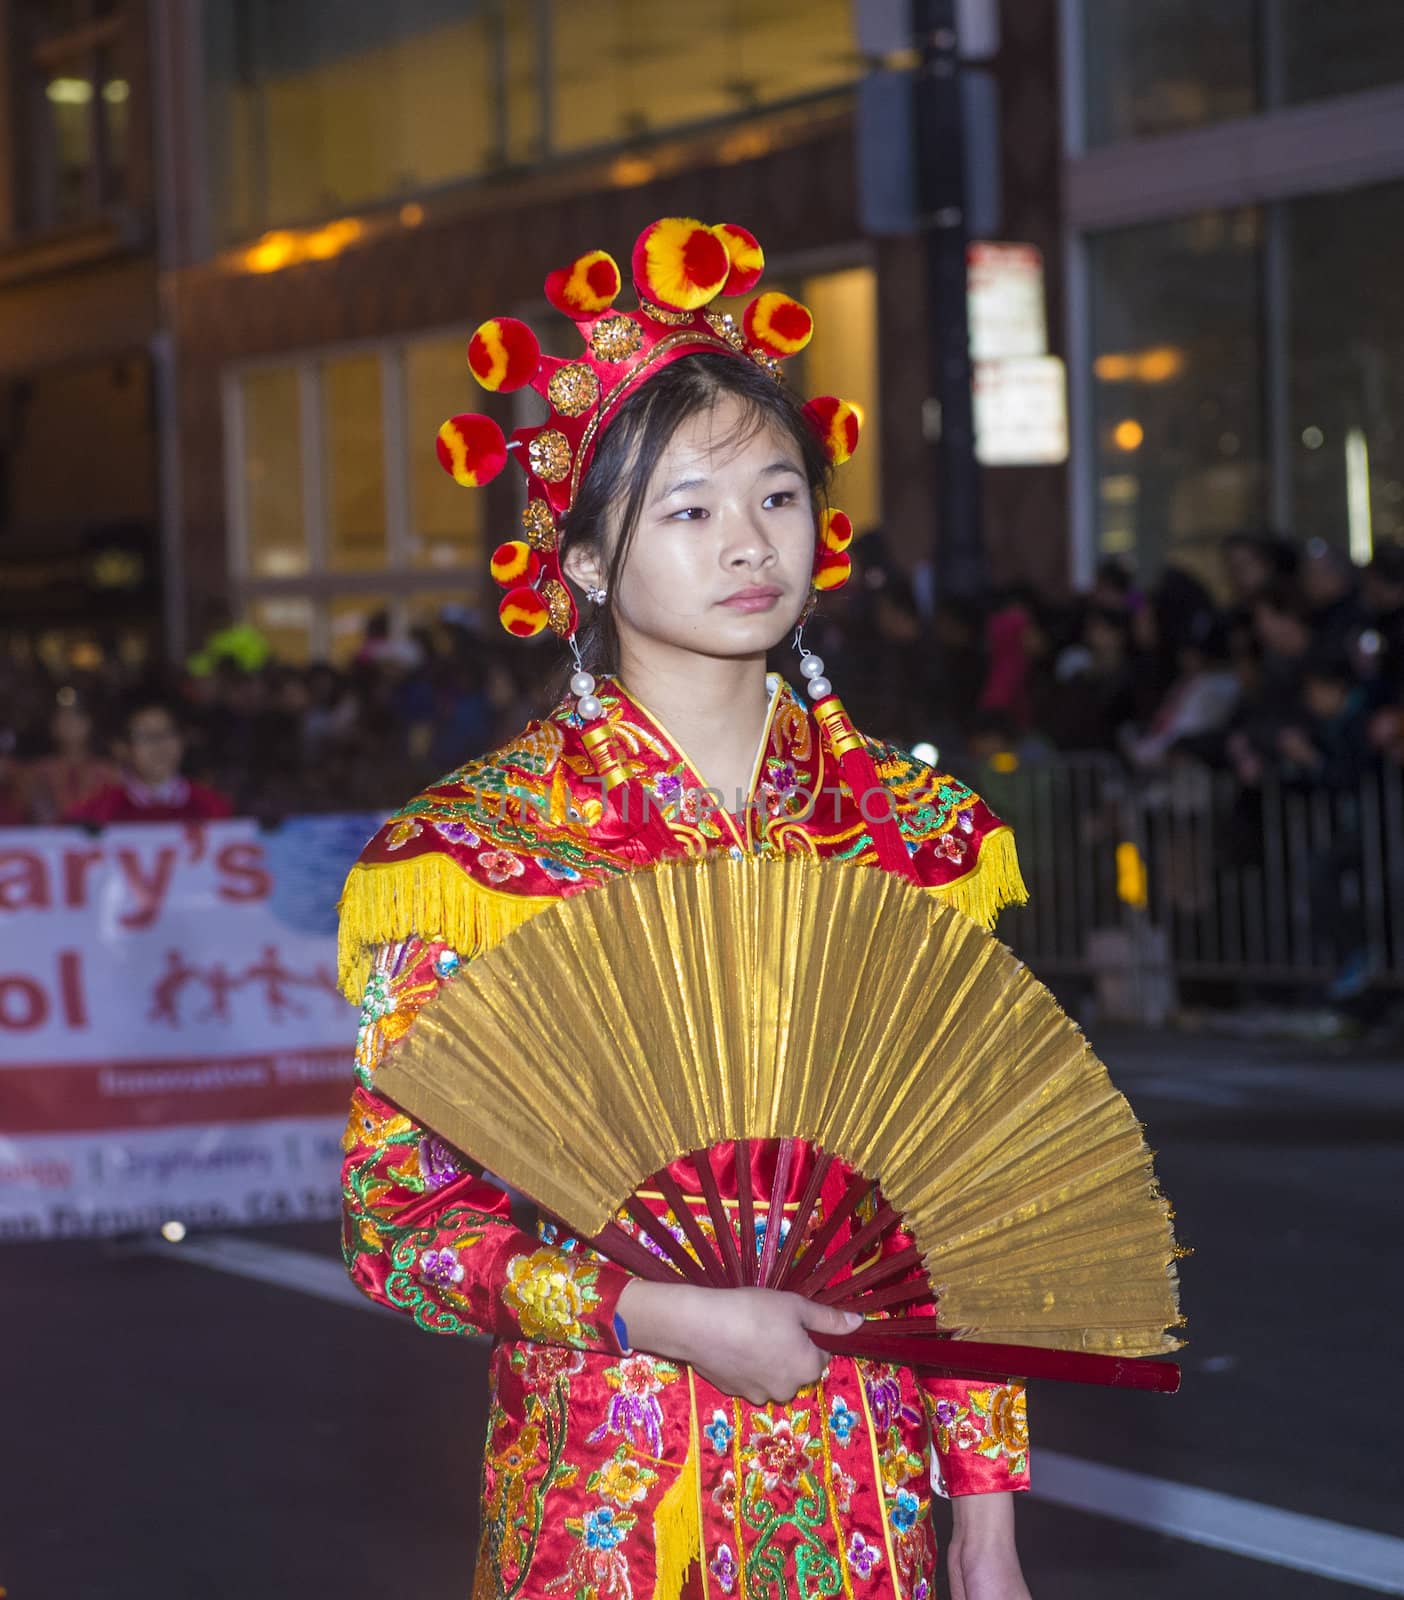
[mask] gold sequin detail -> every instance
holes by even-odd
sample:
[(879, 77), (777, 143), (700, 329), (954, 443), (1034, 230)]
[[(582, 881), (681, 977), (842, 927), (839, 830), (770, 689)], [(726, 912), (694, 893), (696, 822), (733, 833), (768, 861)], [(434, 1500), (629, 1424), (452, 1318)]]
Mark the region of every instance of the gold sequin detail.
[(548, 399), (558, 413), (573, 418), (578, 417), (598, 401), (600, 391), (598, 380), (592, 370), (582, 362), (571, 362), (555, 371), (548, 382)]
[(549, 504), (541, 498), (531, 498), (520, 514), (528, 545), (537, 552), (550, 552), (556, 548), (557, 534), (554, 518)]
[(572, 458), (570, 446), (565, 434), (553, 429), (543, 431), (531, 440), (528, 447), (530, 468), (533, 474), (545, 481), (553, 483), (562, 481), (569, 474)]
[(669, 326), (688, 326), (693, 320), (695, 313), (664, 308), (648, 302), (643, 302), (641, 308), (654, 320)]
[(563, 584), (553, 578), (547, 578), (541, 584), (538, 591), (547, 606), (549, 627), (559, 636), (564, 637), (570, 633), (572, 607), (569, 595)]
[(603, 319), (596, 325), (590, 340), (591, 350), (598, 360), (614, 363), (622, 361), (637, 353), (642, 344), (642, 331), (634, 321), (623, 315), (615, 315)]
[(745, 353), (746, 343), (742, 329), (732, 314), (709, 311), (705, 313), (705, 320), (714, 332), (739, 353)]

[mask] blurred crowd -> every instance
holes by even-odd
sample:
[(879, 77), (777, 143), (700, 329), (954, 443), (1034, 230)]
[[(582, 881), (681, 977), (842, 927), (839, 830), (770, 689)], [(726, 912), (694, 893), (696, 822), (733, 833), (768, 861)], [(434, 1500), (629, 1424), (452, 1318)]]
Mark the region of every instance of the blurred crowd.
[[(935, 600), (921, 574), (912, 580), (889, 557), (879, 532), (855, 544), (855, 581), (826, 599), (806, 631), (860, 727), (911, 746), (931, 744), (957, 772), (1095, 751), (1148, 775), (1185, 763), (1228, 773), (1247, 790), (1270, 776), (1343, 788), (1383, 763), (1404, 763), (1404, 547), (1385, 546), (1360, 570), (1330, 545), (1254, 531), (1224, 540), (1218, 596), (1192, 573), (1171, 566), (1147, 589), (1119, 562), (1104, 563), (1089, 593), (1055, 604), (1023, 588), (1002, 592), (986, 608)], [(509, 737), (560, 693), (565, 675), (549, 640), (527, 649), (472, 613), (448, 612), (432, 627), (395, 639), (384, 614), (372, 617), (353, 659), (343, 667), (280, 663), (252, 628), (222, 628), (176, 674), (133, 681), (115, 662), (58, 681), (37, 667), (0, 661), (0, 824), (114, 821), (387, 809), (462, 761)], [(781, 646), (772, 664), (797, 682), (793, 652)]]

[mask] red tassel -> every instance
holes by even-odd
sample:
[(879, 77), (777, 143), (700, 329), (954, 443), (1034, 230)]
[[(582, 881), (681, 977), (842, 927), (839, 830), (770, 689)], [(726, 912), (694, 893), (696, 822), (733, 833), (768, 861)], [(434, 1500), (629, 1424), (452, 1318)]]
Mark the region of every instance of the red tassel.
[(837, 695), (831, 694), (814, 705), (813, 709), (827, 743), (868, 827), (881, 868), (896, 875), (918, 881), (895, 811), (891, 795), (879, 778), (865, 743), (854, 727)]

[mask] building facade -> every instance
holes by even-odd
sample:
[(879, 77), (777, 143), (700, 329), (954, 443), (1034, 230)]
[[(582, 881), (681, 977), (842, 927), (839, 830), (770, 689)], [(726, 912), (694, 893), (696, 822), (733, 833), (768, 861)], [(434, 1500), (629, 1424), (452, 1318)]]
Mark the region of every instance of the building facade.
[[(486, 552), (516, 527), (510, 479), (464, 495), (438, 469), (431, 442), (444, 415), (515, 404), (477, 391), (462, 361), (466, 334), (486, 314), (513, 313), (539, 325), (548, 348), (565, 338), (537, 290), (547, 271), (591, 244), (626, 252), (638, 228), (664, 212), (738, 220), (763, 238), (774, 282), (814, 304), (821, 328), (797, 381), (850, 394), (868, 410), (867, 442), (842, 482), (842, 503), (910, 568), (940, 553), (936, 464), (929, 433), (926, 271), (918, 240), (864, 236), (857, 180), (856, 0), (697, 0), (686, 27), (648, 0), (154, 0), (0, 0), (0, 117), (11, 159), (0, 164), (0, 626), (24, 647), (61, 653), (97, 636), (180, 654), (231, 614), (250, 618), (288, 659), (345, 658), (377, 609), (405, 630), (444, 608), (490, 605)], [(1326, 539), (1364, 560), (1376, 540), (1404, 536), (1404, 303), (1394, 290), (1392, 242), (1404, 223), (1404, 9), (1387, 0), (1330, 8), (1295, 0), (1001, 0), (997, 54), (999, 237), (1041, 250), (1052, 352), (1067, 360), (1072, 452), (1068, 465), (986, 467), (981, 474), (989, 576), (1059, 595), (1086, 583), (1101, 556), (1127, 557), (1145, 580), (1171, 560), (1218, 580), (1216, 545), (1225, 532), (1269, 526)]]

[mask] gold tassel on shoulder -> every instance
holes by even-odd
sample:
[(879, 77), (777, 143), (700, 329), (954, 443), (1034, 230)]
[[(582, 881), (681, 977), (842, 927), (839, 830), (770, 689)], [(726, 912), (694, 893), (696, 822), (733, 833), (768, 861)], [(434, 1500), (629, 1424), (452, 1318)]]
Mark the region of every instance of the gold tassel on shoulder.
[(973, 871), (952, 883), (932, 888), (928, 891), (937, 899), (959, 911), (986, 931), (991, 930), (1001, 909), (1008, 905), (1027, 903), (1029, 896), (1019, 866), (1014, 833), (1009, 827), (1000, 827), (981, 839), (977, 865)]
[(676, 1479), (659, 1501), (654, 1517), (655, 1579), (652, 1600), (679, 1600), (690, 1566), (702, 1559), (700, 1512), (700, 1463), (699, 1434), (695, 1393), (690, 1393), (690, 1425), (687, 1457)]
[(429, 854), (402, 862), (355, 866), (350, 873), (339, 904), (338, 984), (351, 1002), (360, 1003), (376, 947), (413, 936), (447, 942), (466, 960), (485, 952), (542, 911), (560, 904), (558, 896), (529, 896), (495, 892), (479, 884), (445, 855)]

